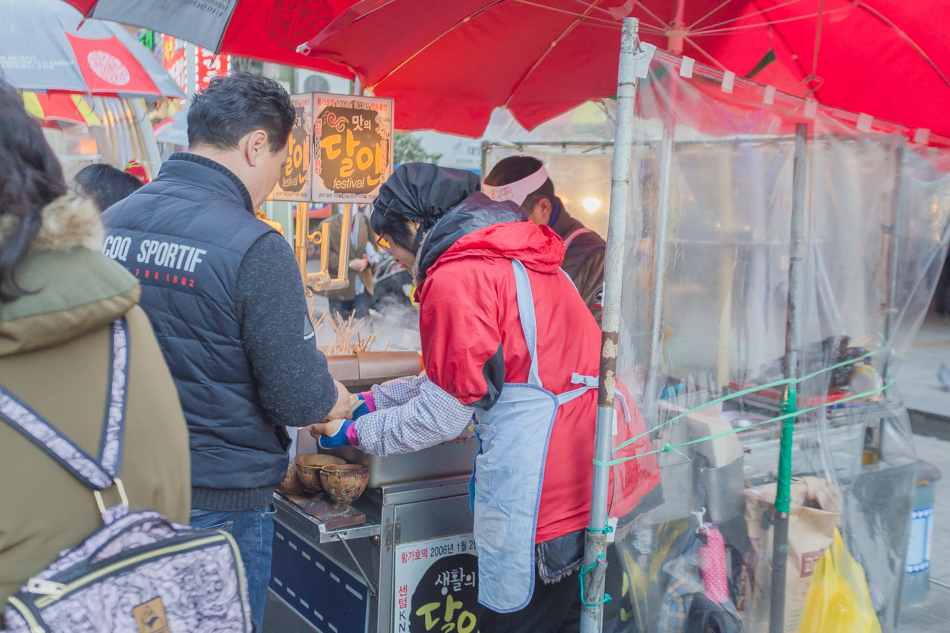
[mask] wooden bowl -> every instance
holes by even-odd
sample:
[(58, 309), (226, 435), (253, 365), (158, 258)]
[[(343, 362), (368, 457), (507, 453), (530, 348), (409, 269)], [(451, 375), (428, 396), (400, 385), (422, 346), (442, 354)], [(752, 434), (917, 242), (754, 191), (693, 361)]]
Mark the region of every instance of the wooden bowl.
[(295, 458), (296, 472), (298, 478), (301, 484), (309, 491), (314, 493), (318, 492), (322, 489), (320, 475), (322, 469), (328, 465), (338, 465), (345, 464), (345, 460), (334, 456), (322, 454), (314, 454), (310, 455), (299, 455)]
[(300, 495), (305, 493), (306, 489), (298, 477), (296, 464), (290, 461), (284, 481), (277, 486), (277, 491), (286, 495)]
[(328, 465), (323, 468), (320, 474), (321, 485), (325, 494), (338, 503), (349, 504), (356, 500), (365, 490), (369, 477), (369, 470), (367, 466), (358, 464), (341, 464), (337, 465)]

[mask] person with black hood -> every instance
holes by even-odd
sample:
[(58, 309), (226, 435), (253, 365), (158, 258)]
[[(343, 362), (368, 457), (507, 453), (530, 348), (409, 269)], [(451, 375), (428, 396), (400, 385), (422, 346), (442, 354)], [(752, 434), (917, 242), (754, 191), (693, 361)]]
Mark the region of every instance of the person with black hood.
[(418, 163), (401, 166), (381, 188), (371, 221), (380, 245), (415, 274), (425, 375), (388, 382), (360, 395), (363, 401), (352, 420), (316, 424), (309, 430), (326, 448), (353, 444), (369, 454), (384, 455), (416, 451), (460, 436), (474, 417), (481, 448), (473, 475), (472, 496), (479, 570), (479, 602), (488, 608), (477, 622), (481, 631), (569, 631), (579, 629), (580, 591), (578, 573), (590, 508), (600, 330), (571, 281), (559, 268), (564, 254), (563, 242), (550, 228), (527, 222), (526, 212), (513, 202), (495, 202), (479, 191), (479, 180), (474, 173)]

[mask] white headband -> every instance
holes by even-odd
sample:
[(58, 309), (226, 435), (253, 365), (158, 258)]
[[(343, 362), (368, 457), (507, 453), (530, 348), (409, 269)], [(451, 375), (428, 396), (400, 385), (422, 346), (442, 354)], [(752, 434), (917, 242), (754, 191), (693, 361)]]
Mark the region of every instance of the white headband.
[(511, 200), (520, 206), (528, 196), (538, 190), (549, 178), (548, 174), (543, 164), (538, 171), (533, 173), (522, 179), (505, 185), (496, 186), (482, 185), (482, 191), (494, 201), (502, 201)]

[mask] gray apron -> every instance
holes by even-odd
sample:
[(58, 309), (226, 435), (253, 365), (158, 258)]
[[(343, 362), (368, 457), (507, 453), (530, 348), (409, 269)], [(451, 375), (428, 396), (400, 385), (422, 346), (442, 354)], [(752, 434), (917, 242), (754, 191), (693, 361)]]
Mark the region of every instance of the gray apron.
[(496, 612), (505, 613), (524, 609), (533, 595), (535, 579), (535, 542), (539, 508), (548, 444), (555, 419), (562, 405), (597, 387), (597, 377), (573, 374), (571, 382), (582, 386), (559, 395), (544, 388), (539, 377), (537, 355), (537, 331), (533, 298), (527, 271), (520, 261), (512, 260), (516, 280), (517, 298), (521, 322), (531, 359), (528, 384), (505, 383), (499, 398), (489, 411), (477, 410), (475, 430), (480, 442), (480, 453), (476, 456), (472, 490), (475, 541), (478, 553), (478, 582), (479, 602)]

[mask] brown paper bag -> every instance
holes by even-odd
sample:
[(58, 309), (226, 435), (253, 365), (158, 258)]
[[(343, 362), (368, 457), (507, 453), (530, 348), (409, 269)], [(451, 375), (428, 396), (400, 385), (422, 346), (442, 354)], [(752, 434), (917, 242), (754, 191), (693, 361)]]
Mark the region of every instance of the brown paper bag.
[[(841, 503), (836, 489), (829, 481), (815, 477), (792, 479), (785, 600), (784, 633), (798, 633), (805, 600), (816, 563), (831, 544), (834, 532), (841, 515)], [(746, 520), (751, 546), (745, 560), (739, 608), (742, 612), (746, 631), (767, 631), (769, 622), (773, 540), (774, 531), (770, 521), (762, 519), (772, 516), (776, 492), (776, 483), (746, 490)]]

